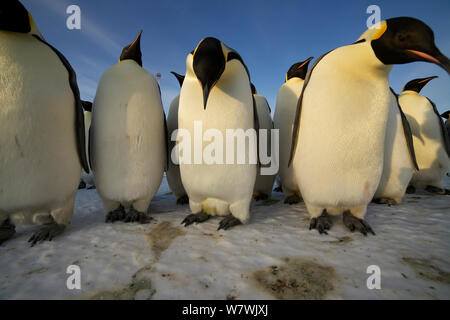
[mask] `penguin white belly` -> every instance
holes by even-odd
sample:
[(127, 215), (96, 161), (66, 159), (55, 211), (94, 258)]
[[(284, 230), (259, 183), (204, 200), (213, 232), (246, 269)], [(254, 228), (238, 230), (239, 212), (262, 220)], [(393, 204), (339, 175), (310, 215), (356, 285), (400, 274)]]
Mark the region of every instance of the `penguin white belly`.
[(297, 78), (292, 78), (280, 87), (277, 98), (276, 107), (274, 115), (274, 127), (279, 130), (279, 173), (282, 189), (286, 196), (294, 195), (295, 194), (301, 196), (300, 192), (293, 170), (293, 166), (288, 166), (291, 147), (292, 133), (298, 99), (300, 95), (303, 85), (304, 80)]
[(0, 144), (2, 151), (0, 155), (0, 222), (9, 216), (14, 224), (46, 223), (50, 213), (58, 224), (69, 224), (73, 211), (73, 204), (80, 176), (81, 168), (76, 148), (74, 97), (69, 84), (68, 72), (56, 54), (47, 46), (36, 39), (31, 40), (29, 35), (0, 31), (0, 104), (1, 108), (0, 119)]
[(410, 156), (403, 128), (401, 116), (395, 98), (392, 94), (388, 117), (387, 124), (385, 142), (383, 171), (380, 183), (374, 197), (375, 199), (382, 198), (393, 199), (396, 203), (400, 203), (408, 185), (414, 172), (414, 167)]
[(341, 66), (345, 56), (339, 50), (350, 50), (348, 45), (326, 55), (314, 70), (304, 93), (298, 141), (293, 163), (295, 176), (299, 184), (302, 195), (311, 217), (319, 217), (325, 207), (330, 214), (339, 214), (348, 209), (358, 218), (365, 216), (367, 205), (372, 199), (381, 178), (383, 164), (385, 135), (390, 91), (386, 75), (374, 74), (360, 70), (336, 70), (336, 66)]
[[(169, 160), (169, 167), (166, 173), (168, 183), (170, 188), (177, 199), (187, 194), (182, 183), (180, 172), (180, 166), (174, 164), (170, 158)], [(169, 144), (169, 157), (171, 157), (171, 154), (176, 142), (171, 140), (171, 135), (174, 130), (178, 129), (178, 121), (179, 99), (178, 95), (172, 102), (170, 106), (167, 120)]]
[[(211, 215), (226, 215), (230, 212), (245, 224), (249, 219), (249, 209), (255, 181), (257, 164), (248, 164), (248, 149), (246, 153), (247, 159), (245, 164), (225, 164), (226, 152), (223, 152), (224, 164), (194, 164), (194, 152), (192, 147), (192, 164), (180, 163), (181, 178), (188, 195), (192, 212), (197, 213), (203, 210)], [(233, 63), (229, 62), (220, 80), (211, 90), (206, 109), (203, 109), (203, 94), (200, 84), (193, 76), (186, 75), (181, 92), (178, 122), (179, 128), (187, 130), (191, 135), (192, 143), (194, 139), (194, 121), (201, 121), (203, 133), (209, 129), (216, 129), (222, 134), (224, 150), (226, 143), (226, 130), (239, 128), (245, 130), (254, 128), (252, 108), (253, 104), (249, 82), (246, 74), (242, 73), (241, 78), (228, 79), (225, 74)], [(210, 142), (203, 142), (205, 148)]]
[[(86, 154), (89, 158), (89, 147), (88, 149), (89, 143), (89, 129), (91, 124), (92, 116), (91, 112), (87, 111), (84, 111), (84, 115), (85, 133), (86, 150)], [(81, 180), (87, 184), (94, 185), (94, 178), (92, 170), (88, 173), (86, 173), (83, 168), (82, 171), (81, 176)]]
[(145, 212), (151, 200), (156, 193), (162, 180), (166, 158), (164, 118), (158, 87), (155, 79), (132, 60), (124, 60), (106, 71), (101, 78), (93, 105), (92, 125), (93, 129), (92, 137), (91, 156), (97, 190), (102, 197), (105, 207), (109, 211), (114, 210), (120, 204), (127, 206), (133, 205), (138, 211)]
[[(272, 121), (269, 107), (267, 101), (263, 96), (257, 94), (254, 95), (258, 117), (259, 125), (259, 129), (266, 130), (267, 134), (267, 140), (262, 142), (265, 143), (266, 141), (266, 149), (265, 154), (270, 156), (271, 148), (271, 137)], [(276, 174), (270, 175), (262, 175), (260, 169), (258, 169), (257, 175), (254, 188), (254, 194), (261, 194), (266, 196), (270, 196), (272, 192), (272, 188), (275, 178)], [(270, 167), (274, 163), (270, 163), (265, 165), (261, 164), (261, 167)]]
[(443, 177), (450, 168), (450, 160), (444, 148), (441, 130), (438, 122), (438, 118), (434, 112), (431, 104), (426, 98), (416, 93), (404, 93), (399, 96), (399, 101), (410, 124), (413, 136), (413, 140), (419, 171), (414, 173), (410, 184), (418, 188), (424, 188), (429, 185), (441, 188), (443, 187)]

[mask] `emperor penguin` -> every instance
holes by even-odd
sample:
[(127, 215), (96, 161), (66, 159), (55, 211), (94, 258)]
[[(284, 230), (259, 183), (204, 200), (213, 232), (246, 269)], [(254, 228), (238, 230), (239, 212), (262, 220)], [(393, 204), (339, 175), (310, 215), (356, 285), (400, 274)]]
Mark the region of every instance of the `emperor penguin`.
[[(176, 198), (176, 203), (181, 205), (189, 203), (189, 199), (185, 190), (181, 179), (180, 170), (178, 162), (174, 163), (170, 157), (168, 165), (168, 169), (166, 173), (167, 179), (169, 186)], [(178, 95), (171, 102), (169, 110), (167, 119), (169, 152), (172, 153), (174, 149), (176, 139), (172, 140), (171, 138), (174, 131), (178, 129), (178, 121), (179, 99), (180, 96)], [(177, 79), (181, 88), (184, 80), (184, 76), (179, 74), (175, 72), (171, 72)]]
[(165, 119), (158, 82), (153, 76), (142, 67), (142, 55), (140, 47), (141, 30), (136, 39), (129, 45), (124, 48), (117, 64), (105, 71), (101, 77), (93, 104), (90, 146), (90, 157), (97, 190), (103, 201), (104, 206), (107, 211), (106, 223), (118, 221), (147, 223), (149, 219), (146, 214), (151, 200), (156, 193), (161, 183), (166, 163), (167, 141)]
[(375, 234), (370, 226), (364, 219), (368, 204), (372, 199), (379, 185), (383, 170), (386, 129), (392, 94), (389, 87), (388, 76), (393, 64), (400, 64), (418, 61), (434, 62), (450, 73), (450, 60), (435, 46), (433, 30), (421, 21), (407, 16), (383, 20), (364, 33), (362, 37), (353, 44), (337, 48), (321, 56), (308, 71), (297, 106), (292, 141), (290, 160), (305, 203), (311, 218), (310, 229), (317, 228), (320, 234), (325, 233), (331, 226), (330, 214), (335, 215), (343, 214), (343, 222), (351, 231), (358, 230), (365, 235), (369, 233)]
[[(184, 142), (188, 135), (182, 137), (183, 151), (180, 150), (180, 169), (182, 181), (189, 198), (189, 203), (192, 213), (182, 222), (187, 226), (195, 222), (202, 222), (214, 215), (223, 216), (218, 229), (228, 229), (236, 225), (248, 222), (250, 217), (250, 206), (257, 172), (256, 135), (256, 109), (250, 86), (250, 77), (247, 68), (239, 54), (216, 38), (209, 37), (200, 41), (195, 50), (188, 55), (186, 61), (186, 73), (180, 95), (178, 119), (179, 129), (194, 136), (194, 130), (204, 132), (208, 139), (218, 146), (220, 138), (229, 140), (226, 147), (230, 155), (216, 147), (217, 157), (212, 156), (212, 150), (209, 154), (211, 159), (190, 159), (199, 157), (198, 153), (207, 153), (209, 145), (197, 153), (195, 145), (191, 157), (187, 157)], [(246, 156), (243, 162), (236, 158), (241, 155)], [(178, 140), (182, 132), (178, 131)]]
[(410, 126), (398, 102), (398, 96), (391, 87), (391, 98), (389, 103), (388, 120), (387, 118), (384, 152), (383, 173), (379, 184), (374, 196), (374, 203), (393, 205), (401, 202), (414, 172), (419, 170), (415, 154), (412, 135)]
[(450, 110), (447, 111), (441, 114), (441, 117), (445, 119), (445, 124), (446, 130), (448, 134), (449, 138), (450, 136)]
[(290, 152), (291, 148), (292, 132), (297, 104), (308, 68), (309, 63), (313, 58), (313, 56), (303, 61), (295, 63), (291, 66), (286, 74), (285, 83), (279, 88), (276, 103), (276, 107), (274, 115), (274, 128), (279, 130), (279, 171), (280, 185), (282, 190), (285, 194), (285, 198), (284, 203), (295, 204), (301, 202), (301, 193), (295, 177), (292, 166), (288, 166)]
[[(92, 108), (92, 102), (88, 101), (84, 101), (82, 100), (81, 102), (84, 110), (83, 115), (84, 113), (84, 125), (86, 141), (86, 153), (88, 156), (89, 150), (88, 152), (89, 138), (89, 132), (92, 116), (91, 118)], [(87, 171), (82, 170), (81, 176), (81, 180), (79, 188), (80, 189), (86, 188), (91, 189), (95, 189), (94, 177), (91, 169), (89, 173), (85, 172)], [(87, 185), (91, 185), (88, 188)]]
[[(271, 131), (274, 127), (271, 115), (271, 110), (266, 98), (258, 93), (255, 86), (251, 83), (251, 87), (253, 96), (256, 104), (256, 108), (259, 125), (259, 130), (266, 130), (266, 141), (260, 140), (260, 144), (263, 143), (266, 145), (266, 150), (267, 156), (273, 160), (274, 158), (272, 154), (270, 154), (271, 150)], [(254, 192), (253, 196), (256, 201), (265, 200), (269, 198), (272, 192), (272, 188), (276, 175), (276, 174), (269, 175), (265, 174), (259, 169), (257, 175), (254, 188)], [(261, 167), (270, 167), (271, 163), (262, 165), (261, 163)]]
[(428, 82), (437, 77), (428, 77), (409, 81), (403, 89), (399, 97), (399, 102), (403, 109), (411, 126), (414, 144), (417, 156), (417, 160), (420, 170), (414, 174), (411, 180), (409, 192), (413, 193), (416, 188), (424, 188), (429, 192), (441, 194), (450, 194), (448, 190), (443, 189), (443, 178), (450, 168), (450, 144), (447, 131), (434, 103), (425, 96), (420, 95), (420, 91)]
[(62, 232), (70, 222), (73, 214), (75, 198), (82, 168), (89, 172), (85, 151), (83, 112), (75, 73), (66, 58), (55, 48), (46, 41), (38, 30), (31, 15), (19, 1), (3, 0), (0, 4), (0, 73), (1, 77), (0, 94), (0, 179), (0, 244), (9, 239), (15, 234), (15, 226), (34, 224), (43, 225), (29, 240), (32, 246), (45, 240), (51, 240)]

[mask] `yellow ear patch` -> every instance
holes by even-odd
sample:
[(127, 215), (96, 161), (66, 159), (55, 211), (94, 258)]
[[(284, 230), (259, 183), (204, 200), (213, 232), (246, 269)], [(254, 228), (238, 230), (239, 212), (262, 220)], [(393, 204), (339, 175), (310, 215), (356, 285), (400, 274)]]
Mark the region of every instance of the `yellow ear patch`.
[(380, 23), (379, 21), (379, 26), (374, 26), (377, 30), (372, 37), (372, 40), (374, 40), (378, 39), (384, 34), (387, 29), (387, 25), (386, 21), (381, 21)]

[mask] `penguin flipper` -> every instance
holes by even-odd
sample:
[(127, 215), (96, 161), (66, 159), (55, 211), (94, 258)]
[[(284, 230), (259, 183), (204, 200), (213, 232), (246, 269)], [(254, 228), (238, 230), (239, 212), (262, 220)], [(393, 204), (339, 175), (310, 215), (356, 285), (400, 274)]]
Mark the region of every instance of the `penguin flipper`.
[(94, 131), (92, 123), (91, 122), (91, 127), (90, 125), (88, 136), (89, 134), (88, 145), (88, 159), (90, 168), (93, 168), (92, 157), (92, 146), (91, 148), (92, 143), (93, 131)]
[(449, 133), (448, 133), (443, 121), (442, 122), (441, 116), (438, 111), (434, 102), (428, 98), (427, 97), (428, 101), (431, 103), (434, 112), (438, 118), (439, 123), (441, 131), (443, 138), (444, 143), (444, 147), (447, 153), (448, 157), (450, 157), (450, 140)]
[(256, 147), (257, 153), (257, 163), (260, 167), (259, 150), (259, 133), (260, 125), (257, 111), (256, 102), (256, 101), (253, 95), (252, 96), (253, 102), (253, 106), (254, 124), (254, 128), (256, 132), (256, 137), (257, 149)]
[(164, 118), (164, 122), (165, 140), (165, 148), (166, 156), (165, 171), (167, 171), (169, 167), (169, 157), (170, 155), (169, 144), (168, 129), (166, 116), (164, 111), (163, 110)]
[(411, 128), (409, 123), (398, 101), (398, 96), (392, 88), (390, 88), (390, 89), (393, 94), (395, 98), (398, 109), (401, 116), (402, 124), (405, 137), (407, 144), (408, 150), (410, 157), (415, 169), (419, 170), (418, 164), (416, 159), (414, 147), (413, 142), (413, 137)]
[(67, 70), (69, 75), (69, 83), (74, 96), (75, 104), (74, 103), (75, 111), (75, 129), (77, 145), (77, 150), (80, 162), (82, 166), (86, 173), (89, 173), (89, 167), (86, 154), (85, 147), (85, 134), (84, 117), (80, 95), (79, 89), (77, 83), (76, 73), (75, 72), (66, 58), (55, 48), (44, 40), (37, 36), (38, 35), (33, 35), (36, 39), (49, 47), (58, 57)]

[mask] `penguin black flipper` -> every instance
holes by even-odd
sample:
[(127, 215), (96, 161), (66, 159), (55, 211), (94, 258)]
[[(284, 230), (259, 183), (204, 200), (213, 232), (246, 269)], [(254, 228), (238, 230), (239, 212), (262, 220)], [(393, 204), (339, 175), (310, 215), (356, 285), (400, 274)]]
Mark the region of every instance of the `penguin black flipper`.
[(438, 111), (434, 102), (428, 98), (427, 97), (428, 101), (431, 103), (434, 112), (438, 118), (439, 123), (440, 127), (444, 142), (444, 147), (447, 153), (448, 157), (450, 157), (450, 138), (446, 128), (443, 121), (442, 122), (441, 116)]
[(85, 150), (85, 133), (84, 118), (82, 106), (79, 89), (77, 83), (76, 73), (75, 72), (66, 58), (55, 48), (44, 40), (38, 36), (33, 34), (36, 39), (41, 42), (48, 46), (59, 58), (67, 70), (69, 75), (69, 83), (73, 93), (75, 102), (75, 128), (77, 144), (77, 150), (80, 162), (82, 166), (86, 173), (89, 173), (89, 169), (88, 162)]
[(256, 137), (257, 149), (256, 147), (257, 153), (257, 163), (260, 167), (259, 150), (259, 129), (260, 127), (259, 120), (257, 112), (256, 101), (252, 93), (253, 105), (254, 124), (254, 128), (256, 132)]
[(390, 86), (390, 89), (394, 96), (396, 100), (396, 102), (399, 112), (401, 116), (402, 124), (405, 137), (407, 144), (408, 149), (411, 160), (416, 170), (420, 170), (419, 169), (416, 158), (415, 153), (413, 142), (412, 129), (411, 131), (410, 125), (398, 101), (398, 96), (392, 88)]
[(164, 122), (165, 140), (165, 144), (166, 158), (165, 171), (167, 171), (169, 167), (169, 157), (170, 155), (169, 144), (168, 129), (166, 116), (164, 111), (163, 110), (164, 118)]
[(92, 157), (92, 146), (91, 148), (92, 143), (91, 143), (93, 135), (93, 128), (92, 123), (89, 129), (88, 136), (89, 134), (88, 145), (88, 152), (89, 156), (88, 159), (90, 168), (93, 168)]
[(288, 168), (291, 165), (296, 148), (298, 138), (300, 122), (301, 113), (303, 96), (308, 83), (311, 77), (312, 73), (314, 69), (321, 60), (328, 54), (334, 50), (332, 50), (327, 52), (318, 58), (312, 65), (308, 71), (305, 78), (301, 93), (298, 100), (297, 107), (295, 115), (293, 130), (292, 134), (291, 147), (290, 155), (288, 164)]

